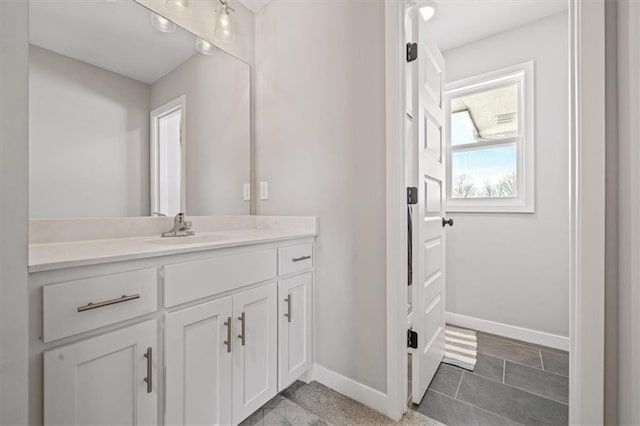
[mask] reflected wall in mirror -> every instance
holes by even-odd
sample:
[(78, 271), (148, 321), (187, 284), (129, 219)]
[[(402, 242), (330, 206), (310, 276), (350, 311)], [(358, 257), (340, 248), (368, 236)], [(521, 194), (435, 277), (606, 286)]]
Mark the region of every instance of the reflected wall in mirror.
[(250, 70), (248, 65), (130, 0), (118, 1), (32, 0), (30, 4), (30, 74), (29, 117), (30, 145), (30, 217), (80, 217), (146, 216), (157, 213), (171, 216), (182, 210), (191, 215), (225, 215), (250, 214), (249, 202), (243, 199), (243, 185), (250, 183)]

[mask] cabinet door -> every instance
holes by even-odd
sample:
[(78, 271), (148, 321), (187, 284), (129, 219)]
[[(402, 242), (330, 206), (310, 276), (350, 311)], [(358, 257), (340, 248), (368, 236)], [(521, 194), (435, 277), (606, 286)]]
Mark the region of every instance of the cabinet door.
[(232, 403), (231, 398), (232, 380), (231, 376), (232, 362), (231, 346), (234, 338), (231, 327), (233, 326), (231, 297), (205, 303), (166, 315), (165, 348), (166, 382), (166, 425), (209, 425), (230, 424), (232, 419), (231, 414)]
[(236, 425), (276, 395), (277, 391), (277, 287), (275, 282), (233, 296), (233, 310), (236, 327), (236, 334), (233, 357), (233, 420)]
[(306, 273), (279, 282), (278, 298), (279, 310), (279, 351), (278, 355), (279, 363), (279, 390), (283, 390), (300, 377), (311, 366), (312, 358), (312, 273)]
[(50, 425), (157, 425), (157, 367), (156, 363), (157, 347), (157, 322), (153, 320), (46, 352), (44, 356), (44, 423)]

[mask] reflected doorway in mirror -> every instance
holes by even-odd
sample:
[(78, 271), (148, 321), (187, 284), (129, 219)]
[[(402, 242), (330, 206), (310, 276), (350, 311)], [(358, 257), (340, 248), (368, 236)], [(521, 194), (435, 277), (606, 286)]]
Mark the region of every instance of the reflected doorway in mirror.
[(172, 217), (185, 209), (185, 179), (186, 111), (186, 96), (183, 95), (150, 112), (151, 128), (150, 136), (151, 190), (151, 211)]

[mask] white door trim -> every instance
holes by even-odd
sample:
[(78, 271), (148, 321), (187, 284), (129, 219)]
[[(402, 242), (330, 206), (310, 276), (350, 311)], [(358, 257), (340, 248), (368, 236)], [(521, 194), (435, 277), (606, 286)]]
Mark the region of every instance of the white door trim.
[(187, 112), (186, 95), (182, 95), (156, 108), (150, 112), (150, 189), (151, 215), (153, 216), (155, 212), (160, 212), (159, 188), (160, 184), (158, 173), (159, 152), (158, 148), (159, 144), (158, 125), (161, 118), (177, 110), (181, 110), (180, 138), (181, 150), (181, 192), (180, 196), (181, 212), (186, 212), (186, 143), (187, 139), (186, 118)]
[(605, 22), (604, 0), (593, 0), (589, 1), (569, 0), (570, 58), (570, 221), (570, 339), (569, 424), (602, 424), (604, 420), (604, 302), (605, 222)]
[[(570, 395), (569, 418), (571, 424), (599, 424), (603, 423), (604, 381), (604, 262), (605, 192), (605, 143), (604, 0), (569, 0), (570, 74), (570, 214), (571, 226), (570, 253)], [(404, 103), (404, 9), (407, 3), (387, 0), (385, 4), (386, 90), (386, 145), (387, 310), (387, 416), (399, 421), (407, 407), (406, 304), (407, 296), (405, 182)]]
[(407, 319), (407, 234), (407, 225), (405, 175), (405, 94), (404, 7), (404, 2), (385, 0), (385, 62), (386, 84), (386, 229), (387, 333), (387, 415), (394, 420), (401, 420), (407, 405)]

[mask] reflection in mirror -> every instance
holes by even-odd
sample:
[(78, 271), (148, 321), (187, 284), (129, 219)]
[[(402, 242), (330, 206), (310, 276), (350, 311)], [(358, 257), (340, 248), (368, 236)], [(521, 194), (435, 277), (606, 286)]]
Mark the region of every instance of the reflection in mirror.
[(86, 217), (170, 215), (183, 211), (190, 215), (216, 215), (249, 214), (249, 202), (243, 199), (243, 186), (250, 182), (250, 71), (248, 65), (130, 0), (118, 1), (32, 0), (30, 4), (30, 97), (29, 101), (30, 159), (30, 217)]
[(152, 208), (153, 214), (168, 216), (174, 216), (178, 213), (185, 210), (182, 184), (184, 180), (182, 173), (183, 169), (183, 143), (182, 136), (185, 127), (186, 105), (186, 99), (184, 95), (157, 108), (151, 112), (151, 186)]

